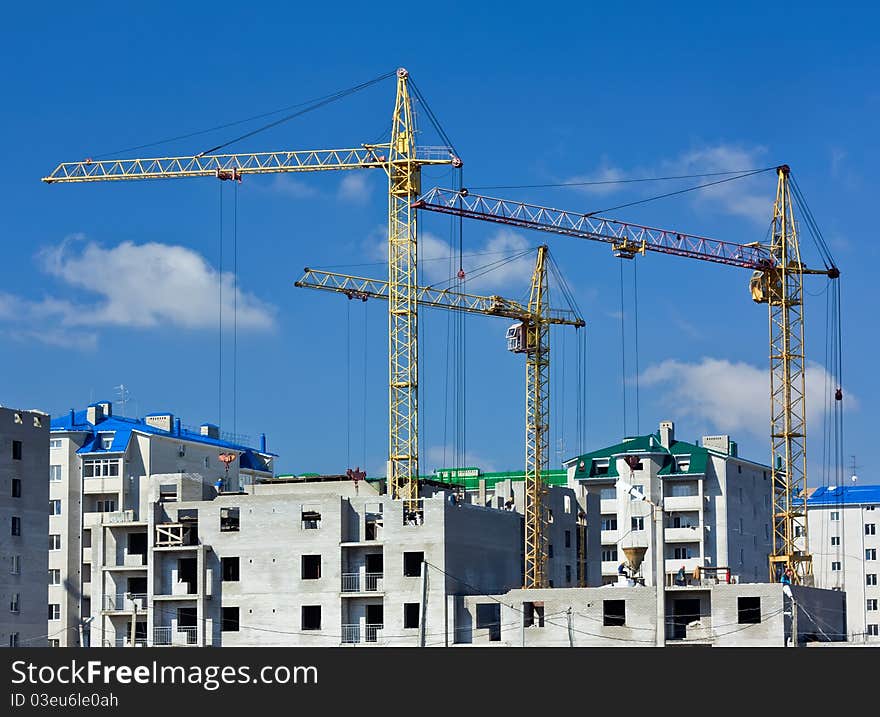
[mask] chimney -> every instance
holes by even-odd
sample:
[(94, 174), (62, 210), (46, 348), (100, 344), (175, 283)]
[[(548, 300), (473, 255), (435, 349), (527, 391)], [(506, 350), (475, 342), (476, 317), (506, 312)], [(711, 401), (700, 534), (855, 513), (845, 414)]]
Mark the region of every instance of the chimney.
[(262, 453), (266, 453), (267, 448), (267, 444), (266, 437), (265, 433), (261, 433), (260, 436), (260, 452)]
[(156, 414), (152, 414), (145, 417), (145, 423), (150, 426), (167, 432), (172, 433), (174, 414), (166, 413), (158, 413)]
[(101, 407), (104, 418), (108, 418), (112, 416), (112, 403), (108, 401), (102, 401), (97, 404)]
[(219, 427), (216, 425), (208, 423), (205, 423), (200, 426), (200, 435), (208, 437), (214, 439), (219, 439)]
[(671, 421), (662, 421), (659, 425), (660, 442), (665, 449), (669, 450), (675, 440), (674, 435), (674, 423)]
[(87, 422), (94, 426), (103, 420), (103, 409), (101, 404), (92, 404), (87, 407)]
[(75, 423), (75, 412), (73, 408), (71, 408), (69, 414), (69, 419), (72, 427)]

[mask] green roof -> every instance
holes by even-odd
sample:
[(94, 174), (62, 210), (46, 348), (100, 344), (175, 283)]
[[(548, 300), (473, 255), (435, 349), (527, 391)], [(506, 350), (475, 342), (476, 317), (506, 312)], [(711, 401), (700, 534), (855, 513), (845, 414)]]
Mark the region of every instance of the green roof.
[[(614, 458), (627, 453), (640, 454), (661, 454), (663, 464), (658, 474), (662, 476), (700, 475), (705, 473), (708, 462), (709, 450), (700, 446), (682, 441), (674, 441), (669, 449), (663, 448), (658, 433), (624, 439), (621, 443), (578, 456), (573, 460), (576, 464), (575, 478), (581, 480), (592, 478), (601, 479), (619, 477)], [(685, 462), (686, 457), (686, 468), (682, 469)], [(607, 467), (603, 465), (607, 460)]]

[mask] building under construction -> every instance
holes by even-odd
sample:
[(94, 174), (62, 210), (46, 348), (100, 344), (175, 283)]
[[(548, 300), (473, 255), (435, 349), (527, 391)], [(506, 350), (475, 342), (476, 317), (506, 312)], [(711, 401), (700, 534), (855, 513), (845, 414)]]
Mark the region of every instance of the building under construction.
[[(753, 485), (766, 483), (757, 466), (725, 451), (675, 441), (672, 426), (665, 423), (657, 433), (573, 459), (566, 470), (553, 471), (544, 499), (548, 512), (547, 589), (525, 589), (523, 552), (525, 483), (523, 472), (484, 474), (478, 468), (440, 469), (422, 480), (421, 497), (412, 503), (389, 499), (383, 480), (371, 481), (356, 475), (275, 477), (265, 471), (224, 483), (209, 472), (146, 473), (135, 478), (140, 490), (127, 498), (126, 509), (87, 516), (89, 569), (87, 630), (93, 646), (293, 646), (646, 645), (651, 644), (784, 645), (798, 632), (800, 642), (843, 638), (836, 620), (845, 620), (845, 593), (801, 588), (794, 596), (801, 621), (792, 626), (790, 600), (779, 586), (751, 580), (768, 555), (768, 541), (737, 564), (738, 542), (723, 547), (724, 523), (738, 531), (741, 516), (763, 515), (766, 496)], [(649, 498), (664, 495), (662, 551), (689, 550), (688, 557), (667, 559), (663, 585), (656, 585), (649, 518), (641, 525), (635, 513), (646, 505), (624, 493), (612, 500), (601, 491), (631, 478), (626, 457), (634, 455), (643, 463), (633, 474)], [(150, 428), (151, 441), (181, 441), (172, 422), (167, 430)], [(681, 496), (672, 486), (696, 484), (695, 493)], [(52, 435), (67, 435), (70, 428), (60, 422)], [(681, 562), (689, 568), (682, 581), (677, 573)], [(590, 469), (577, 472), (590, 455)]]

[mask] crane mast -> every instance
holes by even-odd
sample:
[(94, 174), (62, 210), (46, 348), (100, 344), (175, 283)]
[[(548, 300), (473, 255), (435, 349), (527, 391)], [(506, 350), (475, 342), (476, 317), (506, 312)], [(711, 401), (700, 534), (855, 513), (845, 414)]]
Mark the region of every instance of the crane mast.
[[(519, 322), (508, 330), (508, 349), (526, 356), (524, 540), (524, 588), (538, 588), (547, 586), (546, 516), (544, 475), (548, 467), (549, 455), (548, 451), (550, 374), (550, 325), (565, 325), (580, 328), (586, 324), (571, 311), (552, 309), (548, 304), (547, 246), (540, 246), (531, 281), (529, 301), (527, 305), (497, 296), (480, 296), (429, 287), (417, 287), (414, 294), (419, 305), (477, 314), (514, 318)], [(376, 298), (390, 300), (392, 293), (390, 285), (383, 281), (330, 272), (306, 269), (303, 277), (295, 282), (296, 286), (340, 293), (352, 299)]]
[(528, 305), (531, 318), (525, 322), (526, 386), (526, 424), (529, 428), (526, 433), (525, 472), (525, 573), (524, 588), (541, 588), (547, 586), (546, 565), (546, 509), (545, 500), (546, 486), (543, 477), (549, 466), (548, 440), (550, 360), (550, 336), (549, 325), (544, 317), (548, 290), (548, 282), (546, 261), (547, 247), (541, 245), (533, 273)]
[[(472, 194), (467, 190), (431, 189), (416, 200), (416, 208), (426, 210), (591, 240), (609, 244), (617, 257), (630, 258), (649, 252), (668, 254), (750, 269), (754, 272), (749, 286), (754, 301), (769, 304), (770, 346), (771, 467), (773, 480), (773, 545), (769, 560), (771, 581), (778, 580), (786, 567), (791, 569), (794, 582), (809, 583), (812, 578), (812, 563), (808, 542), (806, 512), (806, 431), (803, 278), (805, 274), (825, 275), (834, 280), (841, 274), (835, 266), (822, 270), (808, 268), (802, 263), (789, 183), (790, 167), (783, 165), (777, 168), (777, 189), (770, 246), (757, 243), (740, 244), (598, 217), (590, 213), (574, 212), (515, 201)], [(540, 534), (527, 539), (527, 553), (543, 549)], [(540, 382), (540, 352), (535, 353), (534, 382)]]
[(812, 561), (808, 545), (806, 486), (806, 441), (805, 368), (802, 264), (789, 182), (789, 166), (782, 166), (777, 169), (778, 177), (770, 250), (776, 261), (775, 269), (765, 272), (763, 281), (769, 310), (770, 356), (771, 441), (773, 504), (773, 551), (769, 557), (770, 580), (776, 580), (784, 569), (790, 568), (797, 582), (804, 583), (812, 576)]

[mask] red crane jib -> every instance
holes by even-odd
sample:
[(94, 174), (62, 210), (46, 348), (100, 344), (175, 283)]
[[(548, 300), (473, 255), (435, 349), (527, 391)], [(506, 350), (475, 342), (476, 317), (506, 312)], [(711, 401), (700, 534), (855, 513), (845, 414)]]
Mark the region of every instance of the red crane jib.
[(688, 257), (755, 270), (771, 269), (776, 263), (768, 248), (759, 244), (740, 244), (598, 217), (588, 213), (574, 212), (514, 201), (472, 194), (466, 190), (458, 191), (439, 188), (433, 188), (413, 203), (415, 208), (603, 242), (619, 247), (630, 253), (649, 251)]

